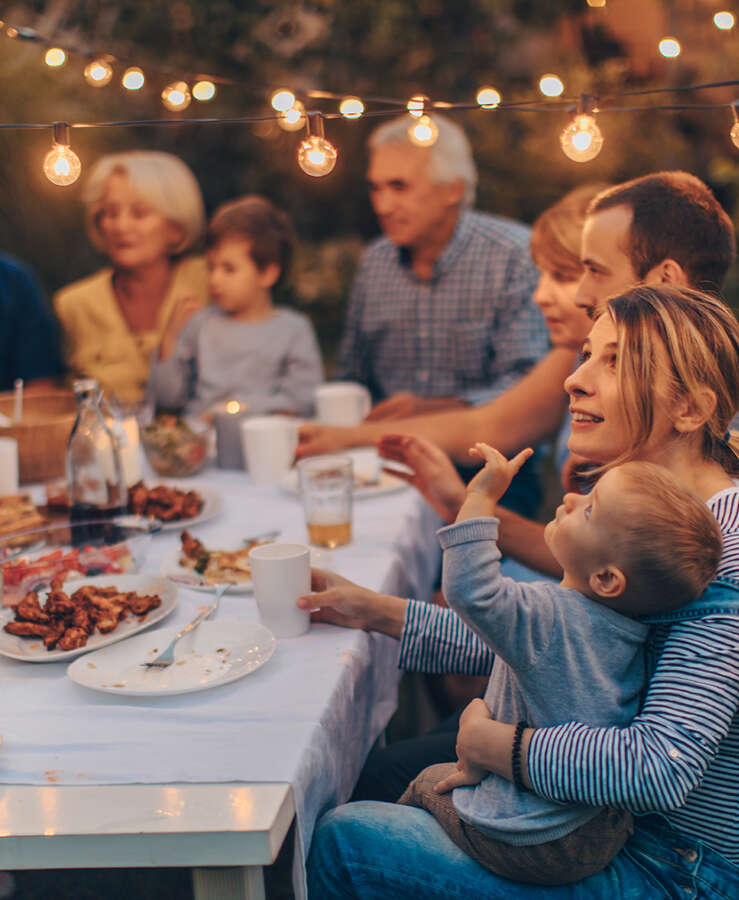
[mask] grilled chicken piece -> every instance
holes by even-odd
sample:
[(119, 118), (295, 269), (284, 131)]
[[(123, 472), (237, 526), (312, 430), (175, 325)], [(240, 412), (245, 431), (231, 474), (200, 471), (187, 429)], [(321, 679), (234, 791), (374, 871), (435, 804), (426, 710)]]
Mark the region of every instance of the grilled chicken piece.
[(16, 605), (16, 618), (20, 620), (45, 624), (49, 624), (51, 620), (49, 615), (42, 609), (39, 602), (37, 591), (31, 591)]
[(87, 642), (88, 634), (83, 628), (73, 626), (65, 630), (59, 639), (58, 644), (59, 649), (64, 650), (73, 650), (85, 646)]

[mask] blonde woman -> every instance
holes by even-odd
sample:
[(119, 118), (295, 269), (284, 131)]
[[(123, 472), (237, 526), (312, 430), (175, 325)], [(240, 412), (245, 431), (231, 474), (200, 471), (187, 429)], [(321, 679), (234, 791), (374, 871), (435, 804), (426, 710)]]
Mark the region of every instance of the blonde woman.
[[(432, 900), (474, 896), (511, 900), (670, 897), (726, 898), (739, 895), (739, 834), (736, 829), (739, 789), (739, 458), (726, 430), (739, 404), (739, 326), (731, 311), (716, 298), (690, 290), (658, 286), (638, 286), (609, 301), (584, 343), (583, 362), (566, 382), (574, 417), (570, 450), (606, 468), (631, 458), (661, 463), (704, 500), (720, 525), (724, 547), (717, 578), (700, 600), (671, 615), (659, 617), (649, 646), (653, 672), (640, 714), (625, 728), (594, 728), (576, 721), (539, 729), (492, 721), (484, 703), (476, 699), (463, 713), (456, 742), (460, 769), (490, 771), (512, 780), (512, 747), (519, 736), (522, 783), (547, 799), (627, 809), (637, 813), (635, 835), (606, 870), (579, 883), (555, 888), (518, 884), (494, 876), (458, 850), (428, 814), (387, 803), (350, 804), (325, 816), (314, 837), (310, 868), (312, 896), (325, 898), (403, 896), (411, 891)], [(329, 605), (357, 624), (400, 636), (402, 656), (431, 659), (436, 667), (487, 674), (492, 660), (481, 641), (447, 610), (433, 615), (422, 629), (414, 628), (409, 601), (370, 593), (322, 573), (314, 586), (327, 589), (304, 600), (306, 606)]]
[(149, 376), (150, 358), (172, 316), (185, 320), (207, 302), (207, 270), (203, 258), (185, 255), (200, 241), (205, 223), (203, 200), (196, 179), (186, 164), (172, 154), (150, 151), (135, 151), (104, 156), (92, 167), (84, 191), (88, 235), (94, 246), (109, 258), (111, 265), (58, 291), (54, 298), (54, 307), (63, 331), (69, 368), (74, 375), (93, 377), (125, 403), (141, 400)]

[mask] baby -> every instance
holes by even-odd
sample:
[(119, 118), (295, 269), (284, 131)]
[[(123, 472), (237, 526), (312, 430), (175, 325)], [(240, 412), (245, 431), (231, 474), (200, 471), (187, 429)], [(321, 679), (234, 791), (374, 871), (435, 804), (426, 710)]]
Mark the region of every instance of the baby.
[[(651, 463), (629, 462), (605, 472), (588, 495), (567, 494), (545, 532), (547, 545), (564, 571), (560, 585), (549, 582), (518, 583), (500, 575), (495, 505), (531, 451), (523, 451), (510, 462), (490, 446), (479, 443), (469, 452), (484, 459), (485, 466), (468, 485), (466, 497), (454, 524), (438, 531), (443, 551), (443, 588), (447, 601), (497, 654), (484, 700), (494, 720), (519, 721), (519, 728), (545, 726), (576, 720), (599, 726), (625, 727), (638, 712), (646, 677), (644, 645), (649, 627), (636, 618), (654, 616), (696, 600), (714, 575), (723, 547), (717, 522), (699, 498), (681, 486), (666, 469)], [(411, 784), (398, 802), (427, 809), (467, 854), (495, 873), (517, 881), (553, 885), (578, 881), (602, 869), (612, 860), (632, 831), (631, 815), (625, 812), (549, 801), (525, 790), (517, 766), (515, 740), (512, 752), (514, 783), (492, 773), (466, 770), (463, 765), (443, 764), (427, 768)]]
[(272, 305), (272, 290), (286, 271), (295, 239), (290, 219), (263, 196), (251, 195), (224, 205), (216, 211), (207, 230), (206, 241), (211, 305), (201, 309), (196, 301), (184, 299), (173, 311), (151, 369), (148, 393), (158, 407), (193, 414), (207, 413), (215, 404), (226, 399), (240, 401), (250, 415), (279, 412), (310, 415), (314, 391), (323, 378), (321, 356), (312, 326), (306, 315)]

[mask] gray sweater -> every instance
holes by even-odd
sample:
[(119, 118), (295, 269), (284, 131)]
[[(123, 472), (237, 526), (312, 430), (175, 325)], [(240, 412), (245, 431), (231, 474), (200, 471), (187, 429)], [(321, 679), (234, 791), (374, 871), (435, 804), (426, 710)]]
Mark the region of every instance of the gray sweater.
[(285, 411), (306, 417), (311, 413), (315, 388), (323, 381), (321, 355), (311, 323), (305, 315), (283, 308), (276, 308), (272, 317), (264, 321), (250, 322), (235, 320), (214, 306), (209, 306), (194, 314), (180, 333), (174, 353), (165, 361), (153, 359), (147, 393), (159, 407), (197, 415), (224, 399), (235, 399), (246, 405), (249, 415)]
[[(518, 583), (499, 574), (498, 519), (476, 518), (440, 529), (438, 535), (444, 553), (442, 587), (448, 603), (497, 655), (484, 699), (494, 719), (509, 722), (526, 720), (532, 728), (575, 721), (597, 726), (625, 727), (638, 712), (645, 679), (644, 643), (648, 633), (647, 626), (622, 615), (573, 590), (548, 582)], [(513, 845), (532, 845), (555, 840), (587, 822), (600, 811), (591, 806), (557, 803), (519, 789), (506, 779), (490, 773), (479, 785), (456, 788), (452, 800), (460, 817), (492, 837)]]

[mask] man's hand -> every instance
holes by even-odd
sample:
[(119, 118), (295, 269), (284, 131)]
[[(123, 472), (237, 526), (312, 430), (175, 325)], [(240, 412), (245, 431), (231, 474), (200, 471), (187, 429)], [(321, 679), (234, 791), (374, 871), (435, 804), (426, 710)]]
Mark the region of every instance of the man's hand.
[(297, 604), (301, 609), (310, 610), (312, 621), (330, 623), (344, 627), (379, 631), (399, 638), (401, 632), (407, 601), (400, 598), (381, 594), (360, 586), (337, 574), (319, 569), (311, 569), (311, 588), (314, 593), (298, 598)]
[(474, 763), (469, 754), (465, 739), (467, 733), (481, 721), (489, 722), (492, 718), (489, 710), (484, 700), (477, 698), (470, 702), (461, 715), (456, 748), (458, 759), (456, 771), (436, 785), (436, 792), (445, 793), (458, 786), (479, 784), (489, 773), (487, 769)]
[(467, 407), (466, 403), (462, 399), (451, 397), (423, 397), (407, 392), (399, 392), (375, 405), (365, 420), (367, 422), (398, 419), (434, 412), (438, 412), (449, 409)]
[(188, 295), (179, 298), (174, 305), (162, 335), (160, 347), (160, 359), (163, 361), (170, 357), (174, 351), (178, 337), (185, 325), (194, 314), (204, 307), (208, 303), (205, 298)]
[(509, 486), (514, 477), (526, 461), (535, 452), (530, 448), (524, 449), (509, 461), (497, 450), (482, 442), (478, 442), (470, 450), (470, 455), (482, 459), (485, 464), (481, 471), (477, 473), (467, 486), (467, 493), (459, 515), (458, 521), (475, 517), (494, 515), (496, 505)]
[(453, 522), (465, 497), (465, 486), (450, 459), (438, 446), (423, 438), (411, 435), (388, 434), (382, 437), (378, 445), (378, 451), (381, 457), (402, 463), (412, 469), (410, 473), (388, 467), (387, 471), (401, 478), (417, 488), (432, 508), (447, 522)]
[(357, 445), (353, 428), (332, 426), (309, 423), (299, 427), (298, 444), (296, 451), (296, 459), (318, 454), (335, 452), (339, 450), (346, 449)]

